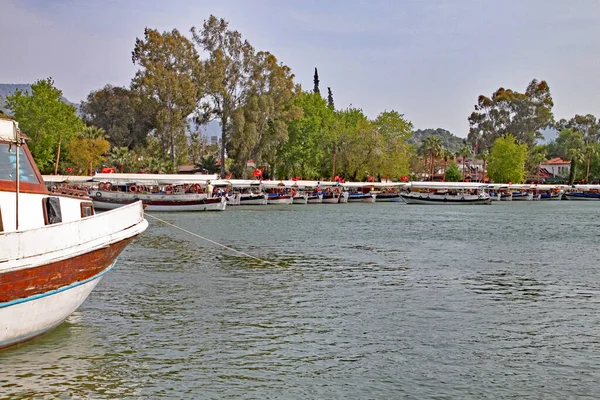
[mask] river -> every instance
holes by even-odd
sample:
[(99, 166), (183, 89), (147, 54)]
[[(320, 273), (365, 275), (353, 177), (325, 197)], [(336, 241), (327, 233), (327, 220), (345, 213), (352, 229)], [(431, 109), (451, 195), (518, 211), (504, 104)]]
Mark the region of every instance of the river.
[(222, 213), (154, 214), (188, 230), (276, 264), (267, 264), (225, 250), (149, 218), (150, 227), (122, 253), (115, 268), (103, 279), (84, 305), (56, 330), (29, 343), (0, 352), (0, 398), (221, 399), (225, 398), (288, 399), (369, 399), (596, 398), (600, 392), (600, 274), (598, 263), (600, 204), (595, 202), (501, 202), (488, 206), (408, 206), (400, 204), (298, 205), (229, 209)]

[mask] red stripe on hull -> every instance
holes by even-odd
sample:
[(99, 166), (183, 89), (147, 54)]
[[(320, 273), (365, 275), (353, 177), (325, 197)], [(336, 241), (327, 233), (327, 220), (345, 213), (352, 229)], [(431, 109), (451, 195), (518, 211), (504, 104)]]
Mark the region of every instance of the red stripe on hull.
[(64, 286), (93, 277), (111, 266), (122, 251), (134, 238), (128, 238), (104, 248), (68, 259), (35, 267), (0, 273), (0, 303), (28, 297), (59, 289)]
[(182, 201), (167, 201), (169, 200), (160, 201), (140, 199), (128, 200), (121, 200), (109, 199), (102, 197), (96, 197), (92, 197), (93, 201), (108, 203), (125, 205), (134, 203), (136, 201), (141, 200), (144, 205), (176, 206), (189, 205), (198, 205), (219, 203), (222, 201), (221, 198), (215, 198), (202, 200)]

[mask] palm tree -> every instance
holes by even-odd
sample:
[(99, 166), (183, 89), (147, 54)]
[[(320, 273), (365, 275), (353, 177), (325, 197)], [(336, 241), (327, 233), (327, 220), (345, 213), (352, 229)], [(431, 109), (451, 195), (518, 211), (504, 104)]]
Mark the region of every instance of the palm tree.
[(441, 152), (440, 157), (442, 157), (444, 161), (444, 175), (443, 179), (445, 182), (446, 178), (446, 173), (448, 165), (448, 161), (452, 158), (454, 154), (448, 149), (447, 149), (444, 147), (442, 147), (442, 151)]
[(422, 146), (425, 151), (429, 154), (430, 160), (430, 180), (433, 180), (434, 170), (434, 159), (439, 156), (441, 152), (443, 147), (441, 143), (441, 138), (436, 136), (429, 136), (423, 141)]
[(82, 137), (86, 138), (87, 139), (107, 139), (108, 137), (105, 132), (104, 129), (94, 126), (86, 126), (81, 133)]
[(109, 159), (112, 165), (118, 166), (120, 173), (123, 173), (125, 167), (131, 160), (131, 154), (128, 147), (114, 147), (109, 155)]
[(463, 181), (465, 177), (465, 170), (466, 158), (470, 156), (472, 154), (472, 150), (470, 146), (466, 144), (464, 144), (459, 151), (458, 156), (459, 154), (462, 158), (462, 162), (463, 166), (462, 170), (463, 174)]
[(537, 169), (536, 173), (537, 177), (537, 181), (539, 184), (540, 178), (540, 173), (541, 165), (545, 160), (546, 162), (546, 153), (544, 152), (537, 152), (539, 153), (535, 153), (532, 155), (532, 159), (535, 164)]
[(589, 176), (590, 170), (591, 158), (592, 156), (597, 154), (598, 150), (597, 145), (593, 143), (589, 143), (585, 148), (587, 157), (587, 164), (586, 179), (586, 183), (589, 183)]
[(485, 150), (478, 154), (477, 158), (483, 161), (482, 172), (482, 182), (485, 182), (485, 176), (486, 168), (486, 164), (490, 154), (488, 150)]

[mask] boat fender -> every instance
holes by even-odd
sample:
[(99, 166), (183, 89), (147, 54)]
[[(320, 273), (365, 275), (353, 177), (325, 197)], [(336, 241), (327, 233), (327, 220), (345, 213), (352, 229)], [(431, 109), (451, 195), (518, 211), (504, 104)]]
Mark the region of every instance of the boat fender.
[(465, 200), (465, 196), (463, 194), (461, 197), (461, 200)]
[(129, 191), (133, 193), (135, 193), (137, 189), (135, 185), (131, 185), (133, 186), (130, 186)]
[(96, 197), (102, 197), (102, 193), (100, 192), (96, 192)]

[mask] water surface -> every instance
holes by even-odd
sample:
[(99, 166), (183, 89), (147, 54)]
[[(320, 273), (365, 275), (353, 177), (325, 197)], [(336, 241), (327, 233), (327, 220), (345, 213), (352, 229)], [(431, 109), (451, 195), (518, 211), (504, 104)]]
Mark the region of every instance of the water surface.
[(597, 398), (600, 388), (600, 282), (597, 260), (599, 205), (594, 202), (517, 202), (478, 206), (411, 206), (393, 204), (306, 205), (230, 208), (223, 213), (154, 214), (188, 230), (278, 264), (274, 266), (232, 253), (150, 219), (150, 228), (125, 250), (116, 266), (98, 286), (86, 303), (56, 330), (30, 343), (0, 352), (0, 393), (2, 398), (150, 398), (154, 399), (247, 398), (411, 398), (415, 399), (548, 398)]

